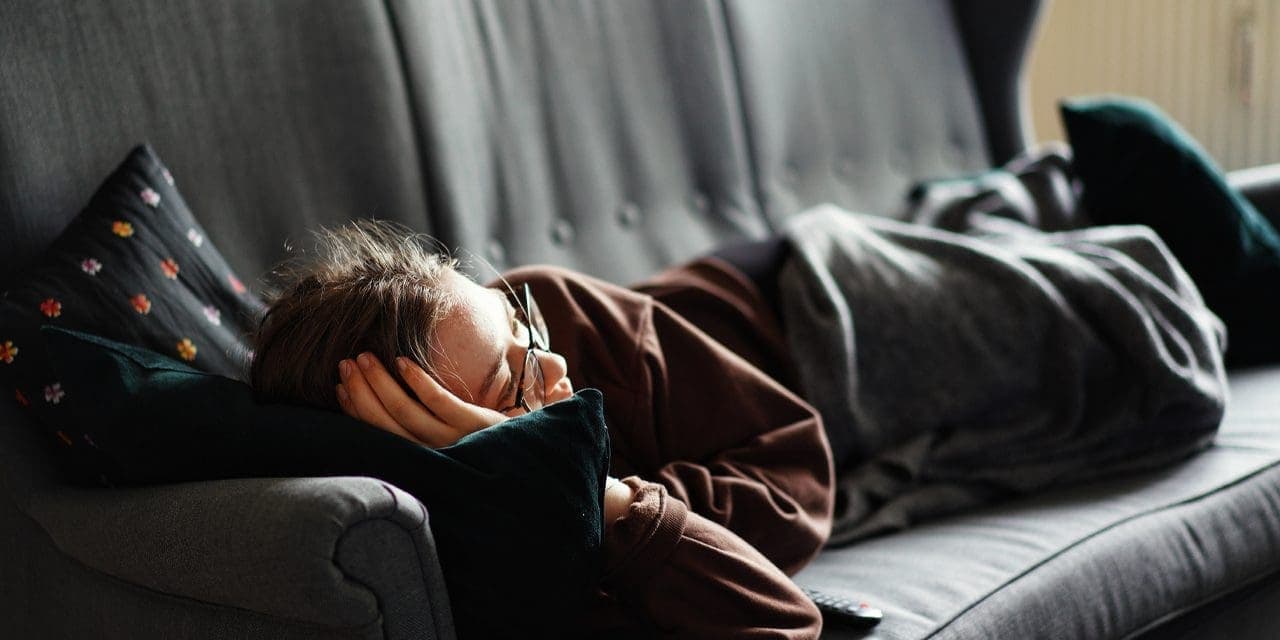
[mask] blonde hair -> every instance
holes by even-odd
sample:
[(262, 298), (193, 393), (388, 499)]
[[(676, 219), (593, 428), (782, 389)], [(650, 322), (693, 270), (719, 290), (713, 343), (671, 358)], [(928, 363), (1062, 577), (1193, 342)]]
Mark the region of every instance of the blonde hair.
[(423, 245), (431, 239), (394, 222), (360, 219), (337, 228), (323, 228), (314, 232), (316, 243), (314, 255), (282, 263), (271, 271), (274, 293), (267, 293), (268, 308), (252, 337), (254, 352), (248, 380), (259, 402), (286, 402), (339, 410), (335, 389), (339, 381), (338, 361), (371, 351), (407, 389), (392, 363), (395, 356), (404, 355), (434, 374), (430, 356), (434, 330), (439, 320), (456, 302), (454, 287), (444, 286), (449, 273), (456, 272), (457, 260)]

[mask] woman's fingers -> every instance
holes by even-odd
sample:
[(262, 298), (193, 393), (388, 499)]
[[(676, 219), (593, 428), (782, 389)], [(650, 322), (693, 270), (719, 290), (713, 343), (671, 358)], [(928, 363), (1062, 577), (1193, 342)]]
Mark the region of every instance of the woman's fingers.
[(453, 394), (418, 366), (404, 358), (397, 358), (397, 365), (404, 364), (401, 374), (418, 399), (412, 398), (372, 354), (363, 353), (353, 361), (343, 361), (347, 366), (342, 374), (346, 400), (340, 399), (340, 405), (347, 414), (384, 429), (433, 447), (450, 446), (464, 435), (508, 419), (505, 414), (465, 402)]
[(345, 412), (349, 415), (363, 421), (385, 429), (392, 430), (399, 426), (393, 417), (388, 413), (376, 394), (362, 375), (354, 361), (344, 361), (339, 364), (340, 374), (347, 397), (347, 401), (343, 406)]
[(387, 412), (399, 423), (405, 426), (422, 422), (429, 418), (432, 409), (430, 405), (425, 406), (413, 400), (374, 356), (368, 353), (362, 353), (356, 359), (363, 376)]
[(432, 415), (428, 408), (417, 403), (405, 393), (398, 384), (372, 355), (363, 354), (356, 362), (347, 361), (349, 367), (344, 385), (348, 393), (349, 402), (359, 419), (412, 440), (434, 447), (447, 446), (459, 437), (455, 430)]
[(459, 398), (438, 382), (418, 365), (406, 357), (396, 357), (396, 364), (407, 383), (421, 402), (431, 408), (432, 412), (447, 424), (468, 433), (502, 422), (507, 416), (496, 411), (469, 403)]
[[(378, 424), (362, 419), (360, 413), (356, 408), (344, 384), (341, 383), (335, 386), (339, 404), (344, 413), (350, 417), (361, 420), (405, 438), (416, 442), (420, 442), (418, 439), (401, 426), (392, 422), (384, 422)], [(353, 367), (356, 365), (349, 365)]]

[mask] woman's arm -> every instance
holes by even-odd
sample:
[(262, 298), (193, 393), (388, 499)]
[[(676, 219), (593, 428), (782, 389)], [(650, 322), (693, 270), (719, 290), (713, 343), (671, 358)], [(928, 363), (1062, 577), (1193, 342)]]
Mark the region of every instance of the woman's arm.
[(605, 594), (646, 621), (663, 638), (817, 638), (823, 621), (815, 605), (776, 566), (740, 537), (691, 511), (681, 502), (672, 498), (662, 485), (631, 476), (622, 481), (635, 496), (621, 518), (611, 523), (605, 537), (605, 571), (601, 586)]
[[(527, 268), (508, 273), (511, 284), (529, 283), (552, 332), (551, 347), (565, 357), (580, 387), (598, 387), (604, 394), (613, 453), (611, 475), (637, 475), (662, 483), (670, 493), (697, 514), (741, 537), (789, 574), (797, 571), (819, 551), (829, 532), (833, 502), (833, 472), (830, 450), (817, 411), (785, 388), (654, 298), (562, 268)], [(353, 398), (361, 394), (411, 432), (429, 430), (441, 399), (457, 402), (424, 374), (414, 387), (422, 403), (410, 400), (377, 362), (365, 369), (375, 392), (364, 393), (356, 374), (343, 378)], [(485, 425), (485, 418), (464, 405), (455, 412), (467, 419), (466, 425), (439, 414), (448, 424), (434, 431), (463, 433)], [(415, 419), (427, 426), (415, 430)]]
[(513, 284), (529, 282), (552, 331), (552, 348), (566, 357), (580, 387), (597, 387), (604, 392), (614, 456), (611, 473), (618, 476), (634, 474), (660, 483), (695, 513), (743, 538), (789, 574), (796, 572), (820, 550), (829, 532), (833, 502), (833, 468), (829, 446), (817, 411), (790, 391), (652, 297), (561, 268), (523, 268), (506, 274)]
[[(603, 498), (605, 571), (601, 586), (607, 596), (630, 615), (612, 615), (609, 608), (599, 608), (588, 620), (604, 627), (640, 622), (666, 638), (817, 638), (822, 620), (814, 604), (768, 559), (740, 537), (688, 510), (684, 503), (671, 497), (662, 485), (632, 476), (623, 481), (608, 477)], [(376, 361), (348, 370), (344, 384), (351, 387), (363, 410), (355, 410), (354, 416), (386, 414), (385, 420), (412, 425), (422, 418), (417, 412), (388, 408), (416, 405)], [(466, 404), (439, 386), (413, 381), (415, 376), (408, 376), (420, 400), (429, 398), (442, 416), (462, 412), (454, 421), (470, 419)], [(440, 428), (444, 434), (462, 431), (448, 424)], [(350, 413), (357, 404), (348, 398), (342, 405)], [(406, 433), (419, 431), (411, 426)]]
[(643, 358), (652, 390), (655, 432), (669, 461), (650, 472), (649, 478), (660, 483), (695, 512), (741, 536), (788, 574), (794, 574), (818, 553), (830, 533), (834, 476), (831, 454), (819, 416), (807, 404), (658, 302), (653, 309), (654, 340), (647, 345)]

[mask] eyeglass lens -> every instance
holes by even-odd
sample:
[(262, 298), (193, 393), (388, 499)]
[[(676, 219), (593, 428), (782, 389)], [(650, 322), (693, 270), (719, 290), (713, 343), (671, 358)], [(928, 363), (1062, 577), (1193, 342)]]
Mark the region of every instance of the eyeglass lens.
[(549, 351), (549, 338), (544, 320), (535, 300), (533, 298), (528, 284), (522, 287), (522, 314), (529, 338), (523, 370), (527, 373), (522, 392), (525, 408), (530, 411), (541, 409), (545, 402), (545, 376), (537, 354), (538, 350)]

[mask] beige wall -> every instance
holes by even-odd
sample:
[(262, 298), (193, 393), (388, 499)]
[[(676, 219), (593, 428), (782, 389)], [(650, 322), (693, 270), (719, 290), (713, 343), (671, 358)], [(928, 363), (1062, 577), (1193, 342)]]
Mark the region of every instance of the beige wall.
[(1099, 93), (1122, 93), (1146, 97), (1159, 105), (1202, 143), (1226, 170), (1280, 161), (1280, 0), (1050, 0), (1039, 25), (1039, 33), (1031, 51), (1027, 78), (1036, 137), (1041, 140), (1064, 140), (1055, 103), (1060, 97)]

